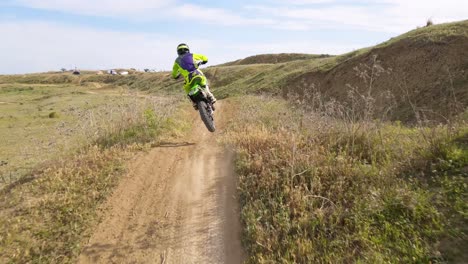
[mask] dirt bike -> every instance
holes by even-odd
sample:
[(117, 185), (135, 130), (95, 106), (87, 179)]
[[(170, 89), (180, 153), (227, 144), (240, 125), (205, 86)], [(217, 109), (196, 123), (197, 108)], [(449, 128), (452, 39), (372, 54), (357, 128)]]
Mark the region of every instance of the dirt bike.
[(195, 103), (200, 114), (202, 120), (207, 128), (211, 132), (215, 132), (215, 126), (214, 122), (213, 113), (215, 109), (213, 105), (209, 99), (204, 88), (197, 84), (191, 88), (191, 90), (188, 95), (192, 102)]

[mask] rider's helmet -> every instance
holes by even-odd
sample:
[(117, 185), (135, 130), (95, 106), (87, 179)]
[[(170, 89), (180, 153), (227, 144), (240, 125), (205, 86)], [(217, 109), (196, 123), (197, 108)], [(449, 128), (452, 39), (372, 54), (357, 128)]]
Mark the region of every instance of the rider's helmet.
[(188, 52), (189, 52), (189, 48), (187, 44), (181, 43), (183, 44), (179, 44), (177, 47), (177, 51), (178, 55), (182, 55)]

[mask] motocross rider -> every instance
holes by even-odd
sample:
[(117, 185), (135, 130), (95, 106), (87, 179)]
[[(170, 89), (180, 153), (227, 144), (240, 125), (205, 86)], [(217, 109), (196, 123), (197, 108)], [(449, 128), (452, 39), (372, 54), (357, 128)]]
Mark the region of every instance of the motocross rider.
[[(184, 89), (187, 95), (195, 84), (199, 84), (207, 93), (208, 99), (213, 104), (217, 101), (209, 89), (206, 78), (199, 68), (200, 64), (205, 64), (208, 62), (208, 58), (204, 55), (200, 54), (191, 53), (187, 44), (182, 43), (177, 46), (177, 51), (178, 55), (173, 66), (172, 77), (177, 80), (182, 74), (185, 80)], [(193, 108), (197, 109), (196, 103)]]

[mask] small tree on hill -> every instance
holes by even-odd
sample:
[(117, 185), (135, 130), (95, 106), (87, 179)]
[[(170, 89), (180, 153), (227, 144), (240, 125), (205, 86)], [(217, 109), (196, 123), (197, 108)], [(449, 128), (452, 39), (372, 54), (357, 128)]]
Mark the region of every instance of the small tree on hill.
[(434, 24), (431, 18), (429, 18), (426, 23), (426, 27), (432, 26)]

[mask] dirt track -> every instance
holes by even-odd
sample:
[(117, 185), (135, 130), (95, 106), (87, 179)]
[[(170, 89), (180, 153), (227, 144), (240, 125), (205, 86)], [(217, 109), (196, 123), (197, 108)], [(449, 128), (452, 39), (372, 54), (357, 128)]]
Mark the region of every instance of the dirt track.
[[(216, 134), (209, 133), (194, 111), (194, 127), (192, 143), (169, 143), (154, 149), (145, 155), (138, 157), (130, 167), (130, 173), (122, 181), (107, 203), (104, 217), (79, 257), (79, 263), (241, 263), (243, 255), (240, 242), (240, 229), (236, 191), (236, 181), (233, 172), (233, 154), (216, 144)], [(215, 119), (222, 119), (219, 108)]]

